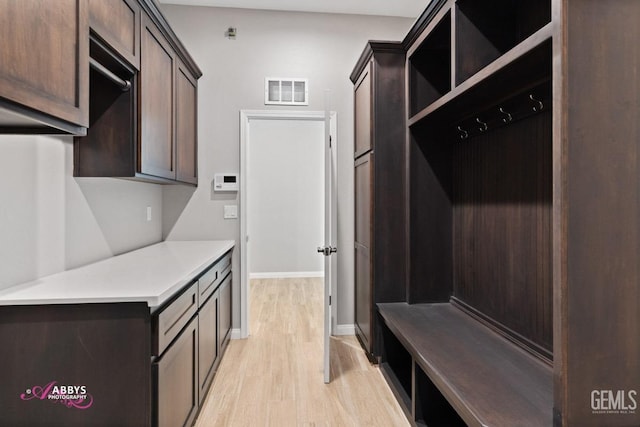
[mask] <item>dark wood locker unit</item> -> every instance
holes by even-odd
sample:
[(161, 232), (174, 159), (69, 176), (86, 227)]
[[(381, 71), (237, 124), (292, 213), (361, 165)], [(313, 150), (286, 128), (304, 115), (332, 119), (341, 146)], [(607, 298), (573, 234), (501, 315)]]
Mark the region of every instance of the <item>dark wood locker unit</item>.
[(429, 5), (402, 43), (406, 49), (406, 237), (406, 296), (401, 302), (379, 303), (382, 371), (412, 424), (422, 425), (640, 426), (637, 395), (640, 387), (640, 274), (637, 261), (640, 254), (640, 160), (638, 116), (640, 108), (637, 44), (640, 3), (631, 1), (608, 2), (567, 0), (519, 1), (436, 0)]
[(350, 77), (354, 85), (355, 145), (354, 149), (355, 201), (355, 320), (356, 334), (369, 358), (373, 361), (381, 355), (377, 340), (377, 319), (375, 315), (375, 303), (401, 301), (405, 299), (405, 291), (402, 279), (405, 274), (404, 183), (405, 156), (404, 151), (405, 128), (404, 119), (404, 73), (405, 51), (400, 42), (385, 42), (369, 41)]

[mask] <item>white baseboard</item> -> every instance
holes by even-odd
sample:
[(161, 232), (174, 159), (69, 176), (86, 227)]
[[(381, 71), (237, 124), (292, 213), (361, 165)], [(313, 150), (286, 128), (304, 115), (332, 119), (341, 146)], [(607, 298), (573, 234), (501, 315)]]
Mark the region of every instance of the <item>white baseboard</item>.
[(346, 336), (355, 335), (355, 325), (353, 324), (338, 324), (335, 329), (333, 335), (338, 336)]
[(250, 279), (266, 279), (289, 278), (313, 278), (324, 277), (324, 271), (315, 271), (313, 272), (274, 272), (254, 273), (250, 273), (249, 276)]
[(242, 339), (241, 330), (240, 328), (233, 328), (231, 331), (231, 335), (230, 339), (234, 340), (238, 339)]

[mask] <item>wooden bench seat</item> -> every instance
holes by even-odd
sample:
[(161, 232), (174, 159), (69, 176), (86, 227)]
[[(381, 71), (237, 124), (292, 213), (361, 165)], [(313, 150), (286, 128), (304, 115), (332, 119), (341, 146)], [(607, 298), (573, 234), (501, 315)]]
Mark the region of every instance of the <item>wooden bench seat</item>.
[(505, 339), (449, 303), (431, 304), (386, 303), (377, 305), (379, 312), (388, 328), (411, 355), (416, 364), (427, 376), (467, 425), (474, 426), (552, 426), (553, 389), (552, 370), (550, 366)]

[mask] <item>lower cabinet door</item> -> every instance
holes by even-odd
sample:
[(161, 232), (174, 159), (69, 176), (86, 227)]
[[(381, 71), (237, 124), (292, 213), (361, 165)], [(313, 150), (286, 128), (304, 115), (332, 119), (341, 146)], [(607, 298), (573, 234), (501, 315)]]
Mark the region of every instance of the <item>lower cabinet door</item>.
[(198, 318), (199, 326), (199, 389), (200, 401), (203, 401), (214, 376), (216, 365), (219, 357), (218, 334), (217, 320), (218, 314), (218, 294), (216, 291), (200, 309)]
[(356, 333), (367, 353), (372, 353), (372, 348), (371, 343), (372, 335), (371, 331), (372, 325), (372, 292), (370, 268), (370, 249), (355, 241), (355, 319)]
[(220, 343), (220, 349), (224, 348), (230, 339), (230, 334), (232, 323), (232, 274), (230, 273), (224, 280), (218, 291), (219, 295), (219, 329), (218, 331)]
[(179, 427), (190, 426), (193, 422), (199, 408), (198, 390), (198, 316), (195, 316), (185, 328), (174, 343), (168, 348), (159, 360), (153, 364), (155, 390), (157, 406), (155, 410), (155, 424), (159, 427)]

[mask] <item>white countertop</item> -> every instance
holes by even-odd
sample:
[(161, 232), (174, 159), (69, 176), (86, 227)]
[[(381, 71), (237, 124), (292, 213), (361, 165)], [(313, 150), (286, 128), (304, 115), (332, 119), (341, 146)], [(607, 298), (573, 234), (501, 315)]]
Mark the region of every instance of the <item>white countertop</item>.
[(235, 241), (167, 241), (110, 258), (81, 267), (38, 279), (34, 281), (14, 286), (0, 291), (0, 305), (74, 304), (79, 303), (145, 302), (152, 308), (160, 305), (217, 259), (235, 246)]

